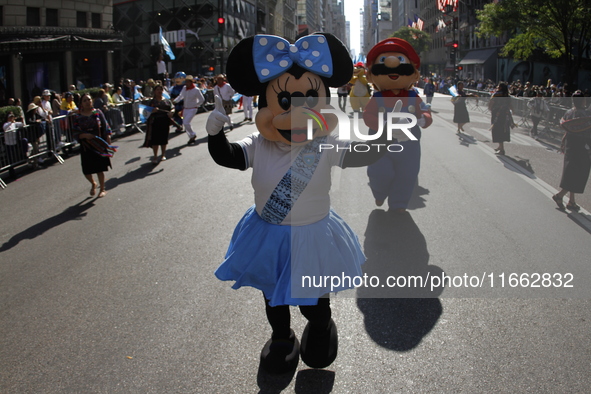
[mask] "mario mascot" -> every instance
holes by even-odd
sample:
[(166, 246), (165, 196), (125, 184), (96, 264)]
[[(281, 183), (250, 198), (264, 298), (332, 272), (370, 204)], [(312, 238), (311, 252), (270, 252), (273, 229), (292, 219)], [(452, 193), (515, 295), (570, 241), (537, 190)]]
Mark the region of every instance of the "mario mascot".
[(368, 102), (371, 95), (370, 92), (370, 87), (366, 77), (366, 70), (362, 62), (357, 62), (354, 67), (353, 76), (349, 82), (351, 89), (349, 94), (351, 106), (354, 112), (363, 112)]
[[(185, 86), (186, 73), (181, 71), (180, 71), (175, 74), (174, 79), (175, 84), (170, 90), (170, 96), (171, 100), (176, 99), (180, 94), (182, 90)], [(184, 104), (183, 99), (177, 103), (174, 104), (174, 108), (175, 110), (173, 119), (177, 124), (177, 128), (176, 132), (181, 134), (183, 121), (181, 117), (182, 112)]]
[[(244, 39), (237, 44), (229, 55), (226, 69), (228, 81), (237, 92), (246, 96), (259, 96), (259, 108), (255, 120), (258, 131), (237, 142), (230, 143), (222, 129), (228, 120), (219, 97), (215, 97), (216, 107), (209, 115), (206, 125), (209, 152), (218, 165), (241, 170), (253, 168), (251, 183), (254, 189), (254, 204), (241, 219), (234, 231), (225, 259), (215, 273), (219, 280), (234, 281), (233, 289), (248, 285), (263, 292), (266, 314), (272, 333), (260, 355), (261, 368), (271, 373), (283, 373), (296, 370), (300, 356), (305, 364), (313, 368), (325, 368), (336, 359), (338, 346), (337, 327), (332, 318), (328, 293), (353, 288), (354, 283), (317, 283), (318, 279), (327, 275), (362, 276), (361, 266), (365, 258), (356, 234), (330, 207), (331, 167), (338, 166), (342, 168), (367, 166), (384, 154), (377, 149), (369, 153), (355, 151), (356, 142), (341, 140), (332, 132), (338, 123), (336, 115), (320, 116), (323, 109), (338, 112), (330, 104), (330, 88), (346, 84), (352, 73), (352, 64), (347, 48), (332, 34), (316, 33), (300, 38), (294, 45), (279, 36), (258, 35)], [(290, 324), (290, 306), (297, 306), (308, 322), (299, 342)], [(311, 123), (312, 115), (320, 121)]]
[(420, 58), (408, 42), (399, 38), (388, 38), (375, 45), (367, 55), (368, 79), (375, 87), (376, 91), (365, 109), (363, 118), (366, 125), (372, 130), (379, 130), (380, 126), (385, 121), (379, 116), (392, 110), (398, 101), (402, 101), (402, 112), (407, 112), (414, 115), (417, 120), (417, 124), (410, 128), (411, 136), (401, 133), (397, 133), (397, 142), (401, 147), (397, 150), (388, 152), (378, 161), (368, 167), (369, 184), (377, 206), (381, 206), (387, 198), (390, 211), (397, 213), (405, 213), (412, 195), (419, 173), (421, 152), (420, 148), (421, 128), (427, 128), (432, 122), (432, 117), (427, 106), (422, 105), (422, 101), (412, 86), (419, 78)]

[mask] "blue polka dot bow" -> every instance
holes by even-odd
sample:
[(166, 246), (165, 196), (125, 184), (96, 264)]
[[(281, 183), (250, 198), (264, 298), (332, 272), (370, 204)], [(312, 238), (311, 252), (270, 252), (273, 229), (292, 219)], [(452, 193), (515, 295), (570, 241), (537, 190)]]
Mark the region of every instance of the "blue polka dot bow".
[(295, 44), (291, 44), (286, 40), (280, 37), (269, 35), (256, 35), (254, 39), (253, 54), (254, 64), (258, 79), (262, 83), (267, 82), (281, 75), (291, 67), (294, 63), (311, 72), (324, 77), (330, 77), (333, 73), (332, 59), (326, 37), (319, 35), (311, 35), (300, 38)]

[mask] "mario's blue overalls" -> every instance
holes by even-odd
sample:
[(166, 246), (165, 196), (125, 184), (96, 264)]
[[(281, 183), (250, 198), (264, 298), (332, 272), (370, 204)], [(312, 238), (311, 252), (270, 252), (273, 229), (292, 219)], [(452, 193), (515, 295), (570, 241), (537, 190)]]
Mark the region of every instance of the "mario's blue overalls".
[[(399, 142), (393, 141), (403, 147), (402, 152), (389, 152), (376, 162), (368, 166), (367, 171), (370, 187), (377, 204), (381, 205), (387, 198), (389, 210), (405, 209), (407, 208), (417, 181), (420, 167), (421, 150), (420, 146), (421, 130), (416, 124), (411, 130), (417, 141), (408, 140)], [(403, 104), (401, 112), (409, 112), (420, 118), (420, 113), (424, 110), (422, 102), (414, 90), (408, 90), (408, 97), (401, 97)], [(386, 101), (382, 92), (375, 92), (372, 100), (376, 101), (378, 108), (386, 113), (392, 110), (394, 102), (390, 96)]]

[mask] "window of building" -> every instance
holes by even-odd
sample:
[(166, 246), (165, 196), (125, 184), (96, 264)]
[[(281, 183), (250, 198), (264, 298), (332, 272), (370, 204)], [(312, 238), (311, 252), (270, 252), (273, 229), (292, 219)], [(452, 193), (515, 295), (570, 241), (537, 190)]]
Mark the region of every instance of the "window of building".
[(77, 12), (77, 27), (81, 27), (86, 28), (87, 26), (87, 16), (86, 12), (78, 11)]
[(27, 11), (26, 18), (27, 26), (40, 26), (40, 8), (36, 7), (27, 7)]
[(46, 10), (46, 26), (59, 26), (58, 19), (58, 9), (48, 8)]
[(91, 18), (92, 16), (92, 28), (101, 28), (101, 14), (99, 13), (92, 13)]

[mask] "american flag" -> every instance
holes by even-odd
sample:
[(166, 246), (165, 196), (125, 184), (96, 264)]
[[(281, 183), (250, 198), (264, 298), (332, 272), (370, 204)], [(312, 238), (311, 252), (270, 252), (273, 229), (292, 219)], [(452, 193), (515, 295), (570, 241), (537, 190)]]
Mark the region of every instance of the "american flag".
[(457, 10), (458, 0), (437, 0), (437, 6), (438, 10), (443, 11), (444, 11), (446, 6), (453, 6), (453, 10), (454, 12)]
[(417, 29), (422, 30), (423, 30), (424, 25), (424, 21), (420, 18), (417, 18), (416, 27)]

